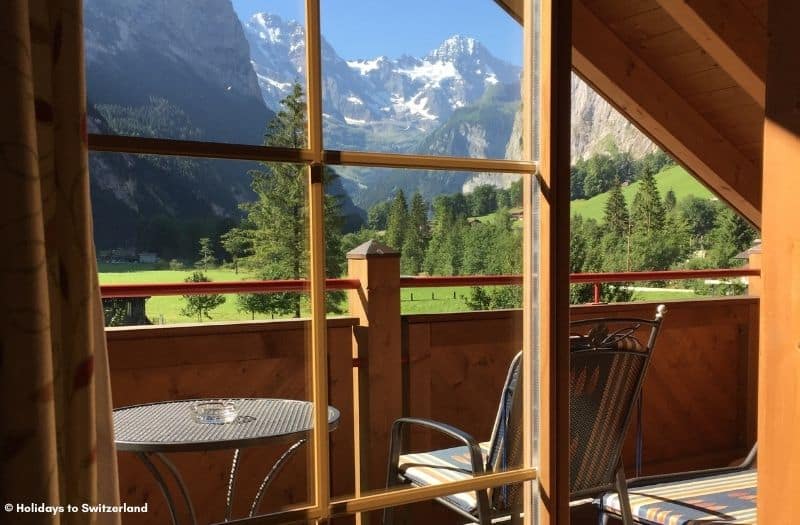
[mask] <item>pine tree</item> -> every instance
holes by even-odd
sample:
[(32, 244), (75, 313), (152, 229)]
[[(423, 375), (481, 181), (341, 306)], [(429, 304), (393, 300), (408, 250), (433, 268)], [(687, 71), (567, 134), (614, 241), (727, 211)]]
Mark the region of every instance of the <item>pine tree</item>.
[(451, 273), (446, 273), (448, 269), (452, 270), (452, 265), (446, 261), (451, 260), (450, 254), (446, 253), (448, 246), (448, 236), (452, 230), (456, 221), (453, 206), (454, 199), (450, 196), (439, 196), (434, 199), (433, 206), (433, 219), (431, 229), (431, 239), (429, 243), (425, 258), (424, 267), (427, 272), (432, 275), (451, 275)]
[(419, 233), (415, 228), (408, 228), (401, 251), (401, 273), (408, 275), (415, 275), (421, 272), (425, 254), (423, 247), (423, 243)]
[(430, 237), (430, 228), (427, 216), (427, 205), (419, 192), (416, 192), (412, 198), (411, 206), (408, 216), (408, 224), (405, 230), (405, 238), (401, 250), (401, 269), (404, 274), (418, 274), (422, 269), (428, 242)]
[(605, 223), (610, 231), (621, 237), (625, 237), (629, 234), (630, 226), (630, 218), (626, 201), (622, 192), (620, 184), (618, 182), (611, 190), (605, 206), (604, 217)]
[(668, 213), (669, 212), (675, 209), (677, 204), (677, 199), (674, 191), (671, 189), (666, 192), (664, 199), (664, 203), (665, 209)]
[(391, 205), (390, 201), (383, 201), (374, 205), (368, 210), (367, 221), (368, 227), (373, 230), (382, 231), (386, 229), (389, 210)]
[(508, 191), (510, 202), (510, 207), (521, 207), (523, 203), (522, 202), (522, 177), (513, 182), (507, 191)]
[(693, 247), (697, 249), (707, 249), (709, 242), (709, 233), (713, 230), (717, 214), (719, 213), (719, 205), (709, 200), (690, 195), (681, 200), (677, 208), (686, 223), (690, 226), (692, 238)]
[(205, 271), (216, 264), (216, 260), (214, 256), (214, 249), (210, 238), (204, 237), (199, 240), (199, 259), (196, 264), (197, 267), (201, 268)]
[(403, 190), (399, 189), (392, 202), (387, 219), (386, 236), (386, 242), (389, 246), (398, 250), (402, 248), (405, 238), (405, 231), (408, 225), (408, 209), (407, 204)]
[(642, 176), (639, 188), (634, 198), (631, 215), (634, 231), (651, 234), (656, 232), (660, 232), (663, 228), (666, 214), (664, 205), (659, 194), (654, 175), (647, 173)]
[(415, 192), (411, 202), (409, 214), (410, 216), (410, 225), (417, 231), (425, 247), (430, 238), (430, 226), (428, 218), (428, 205), (419, 192)]
[[(256, 202), (246, 203), (242, 207), (247, 214), (247, 223), (252, 225), (252, 254), (247, 258), (250, 266), (257, 268), (263, 279), (303, 279), (308, 277), (308, 265), (309, 259), (307, 187), (306, 168), (291, 164), (262, 162), (260, 168), (250, 171), (252, 188), (257, 197)], [(268, 124), (264, 144), (268, 146), (299, 148), (306, 147), (306, 107), (301, 87), (297, 82), (288, 96), (281, 101), (282, 108)], [(339, 199), (332, 195), (325, 195), (324, 202), (326, 253), (326, 275), (339, 276), (342, 268), (341, 239), (342, 214)], [(301, 295), (296, 293), (269, 294), (270, 312), (274, 314), (292, 313), (296, 317), (301, 316)], [(323, 184), (329, 184), (335, 173), (327, 169), (323, 175)], [(328, 301), (329, 309), (336, 303)]]
[(469, 216), (483, 216), (495, 211), (497, 206), (496, 189), (493, 185), (480, 185), (473, 189), (473, 191), (467, 196), (467, 200), (469, 208)]
[[(202, 322), (204, 318), (211, 319), (210, 311), (225, 303), (226, 299), (223, 295), (217, 294), (207, 294), (205, 295), (186, 295), (182, 296), (185, 305), (181, 310), (181, 314), (187, 317), (197, 318), (198, 322)], [(207, 282), (212, 282), (203, 272), (195, 271), (183, 281), (188, 283)]]
[(231, 256), (234, 267), (235, 273), (238, 274), (239, 264), (239, 259), (246, 256), (252, 250), (252, 239), (247, 230), (239, 228), (233, 228), (221, 236), (220, 240), (223, 247)]
[[(507, 209), (496, 213), (491, 224), (475, 223), (463, 229), (463, 250), (462, 271), (466, 274), (483, 274), (487, 275), (518, 274), (522, 271), (522, 242), (521, 229), (515, 228)], [(486, 288), (472, 287), (466, 303), (473, 309), (520, 308), (522, 299), (521, 288), (517, 286), (495, 286)]]
[(454, 217), (458, 217), (463, 218), (469, 216), (469, 207), (467, 199), (463, 193), (455, 193), (451, 198), (452, 213)]
[(725, 207), (717, 215), (714, 228), (710, 233), (711, 243), (710, 256), (712, 264), (719, 268), (730, 267), (733, 263), (733, 257), (750, 246), (757, 234), (750, 224), (730, 208)]

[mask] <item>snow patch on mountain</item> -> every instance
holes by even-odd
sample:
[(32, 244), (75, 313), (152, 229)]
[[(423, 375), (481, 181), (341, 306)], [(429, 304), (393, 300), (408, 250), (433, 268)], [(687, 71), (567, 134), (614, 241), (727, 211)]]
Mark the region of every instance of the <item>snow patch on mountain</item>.
[(442, 81), (449, 78), (461, 78), (453, 63), (440, 61), (434, 63), (424, 60), (411, 69), (397, 69), (398, 73), (405, 75), (415, 81), (420, 79), (426, 82), (426, 86), (440, 87)]
[(381, 64), (387, 60), (382, 56), (372, 60), (355, 60), (346, 62), (348, 66), (354, 69), (358, 70), (361, 75), (365, 75), (380, 68)]

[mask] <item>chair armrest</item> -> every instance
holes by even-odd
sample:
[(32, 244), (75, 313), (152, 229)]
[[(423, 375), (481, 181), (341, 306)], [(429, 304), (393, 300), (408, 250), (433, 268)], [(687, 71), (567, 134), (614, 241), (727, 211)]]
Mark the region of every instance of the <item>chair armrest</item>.
[(420, 426), (434, 430), (446, 435), (460, 442), (469, 447), (477, 447), (478, 452), (480, 449), (478, 442), (471, 435), (460, 429), (451, 425), (430, 419), (409, 417), (404, 417), (396, 420), (393, 424), (393, 435), (395, 431), (401, 432), (407, 426)]
[(483, 456), (480, 446), (473, 436), (451, 425), (433, 420), (421, 418), (405, 417), (398, 419), (393, 423), (390, 442), (389, 462), (387, 476), (387, 486), (391, 486), (397, 481), (399, 474), (399, 458), (401, 454), (402, 434), (405, 428), (411, 426), (419, 426), (436, 431), (464, 444), (468, 448), (473, 475), (477, 475), (485, 473)]

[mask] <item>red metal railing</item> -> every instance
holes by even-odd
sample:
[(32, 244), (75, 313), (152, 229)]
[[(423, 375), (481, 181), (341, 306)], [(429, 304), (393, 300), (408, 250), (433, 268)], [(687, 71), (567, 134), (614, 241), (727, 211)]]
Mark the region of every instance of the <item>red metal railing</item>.
[[(263, 281), (242, 281), (191, 283), (125, 284), (101, 285), (101, 294), (103, 298), (140, 297), (174, 295), (197, 295), (223, 293), (265, 293), (288, 292), (309, 292), (310, 282), (306, 280), (281, 280)], [(633, 272), (576, 273), (570, 275), (570, 282), (574, 284), (583, 283), (595, 284), (595, 302), (599, 302), (599, 288), (602, 283), (716, 278), (724, 278), (760, 275), (760, 269), (740, 268), (736, 269), (680, 270)], [(400, 277), (400, 288), (419, 287), (521, 285), (522, 275), (474, 275), (470, 276), (418, 276)], [(326, 290), (339, 290), (358, 289), (361, 283), (355, 279), (340, 278), (338, 279), (326, 279)]]
[(640, 272), (619, 272), (583, 273), (571, 274), (570, 279), (571, 284), (588, 283), (593, 284), (593, 304), (601, 304), (601, 284), (606, 283), (676, 280), (738, 277), (747, 276), (760, 276), (760, 270), (753, 268), (741, 268), (737, 269), (715, 269), (693, 270), (675, 270)]
[(570, 282), (574, 284), (583, 283), (603, 283), (669, 280), (679, 280), (734, 277), (751, 276), (760, 276), (760, 269), (754, 268), (738, 268), (734, 269), (719, 269), (685, 270), (648, 271), (640, 272), (613, 272), (591, 273), (576, 273), (570, 275)]
[[(180, 295), (197, 295), (227, 293), (266, 293), (289, 292), (308, 292), (310, 288), (310, 280), (246, 280), (244, 281), (236, 281), (176, 283), (140, 284), (117, 284), (101, 286), (101, 297), (106, 298), (117, 298)], [(360, 285), (359, 280), (342, 278), (343, 279), (326, 279), (326, 290), (332, 290), (358, 289)]]
[(522, 275), (470, 275), (468, 276), (405, 276), (400, 278), (400, 288), (421, 287), (465, 286), (522, 285)]

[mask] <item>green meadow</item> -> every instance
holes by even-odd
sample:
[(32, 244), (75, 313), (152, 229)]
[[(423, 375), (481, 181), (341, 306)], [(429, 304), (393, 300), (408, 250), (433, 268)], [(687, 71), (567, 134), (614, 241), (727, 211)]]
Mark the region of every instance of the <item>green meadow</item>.
[[(655, 177), (662, 199), (669, 190), (673, 191), (677, 201), (690, 195), (702, 198), (712, 198), (713, 194), (680, 166), (672, 166), (659, 173)], [(606, 192), (595, 196), (589, 199), (579, 199), (571, 202), (571, 213), (583, 216), (586, 220), (590, 218), (602, 223), (606, 204), (610, 194)], [(629, 206), (631, 205), (640, 183), (635, 181), (622, 189), (623, 194)]]

